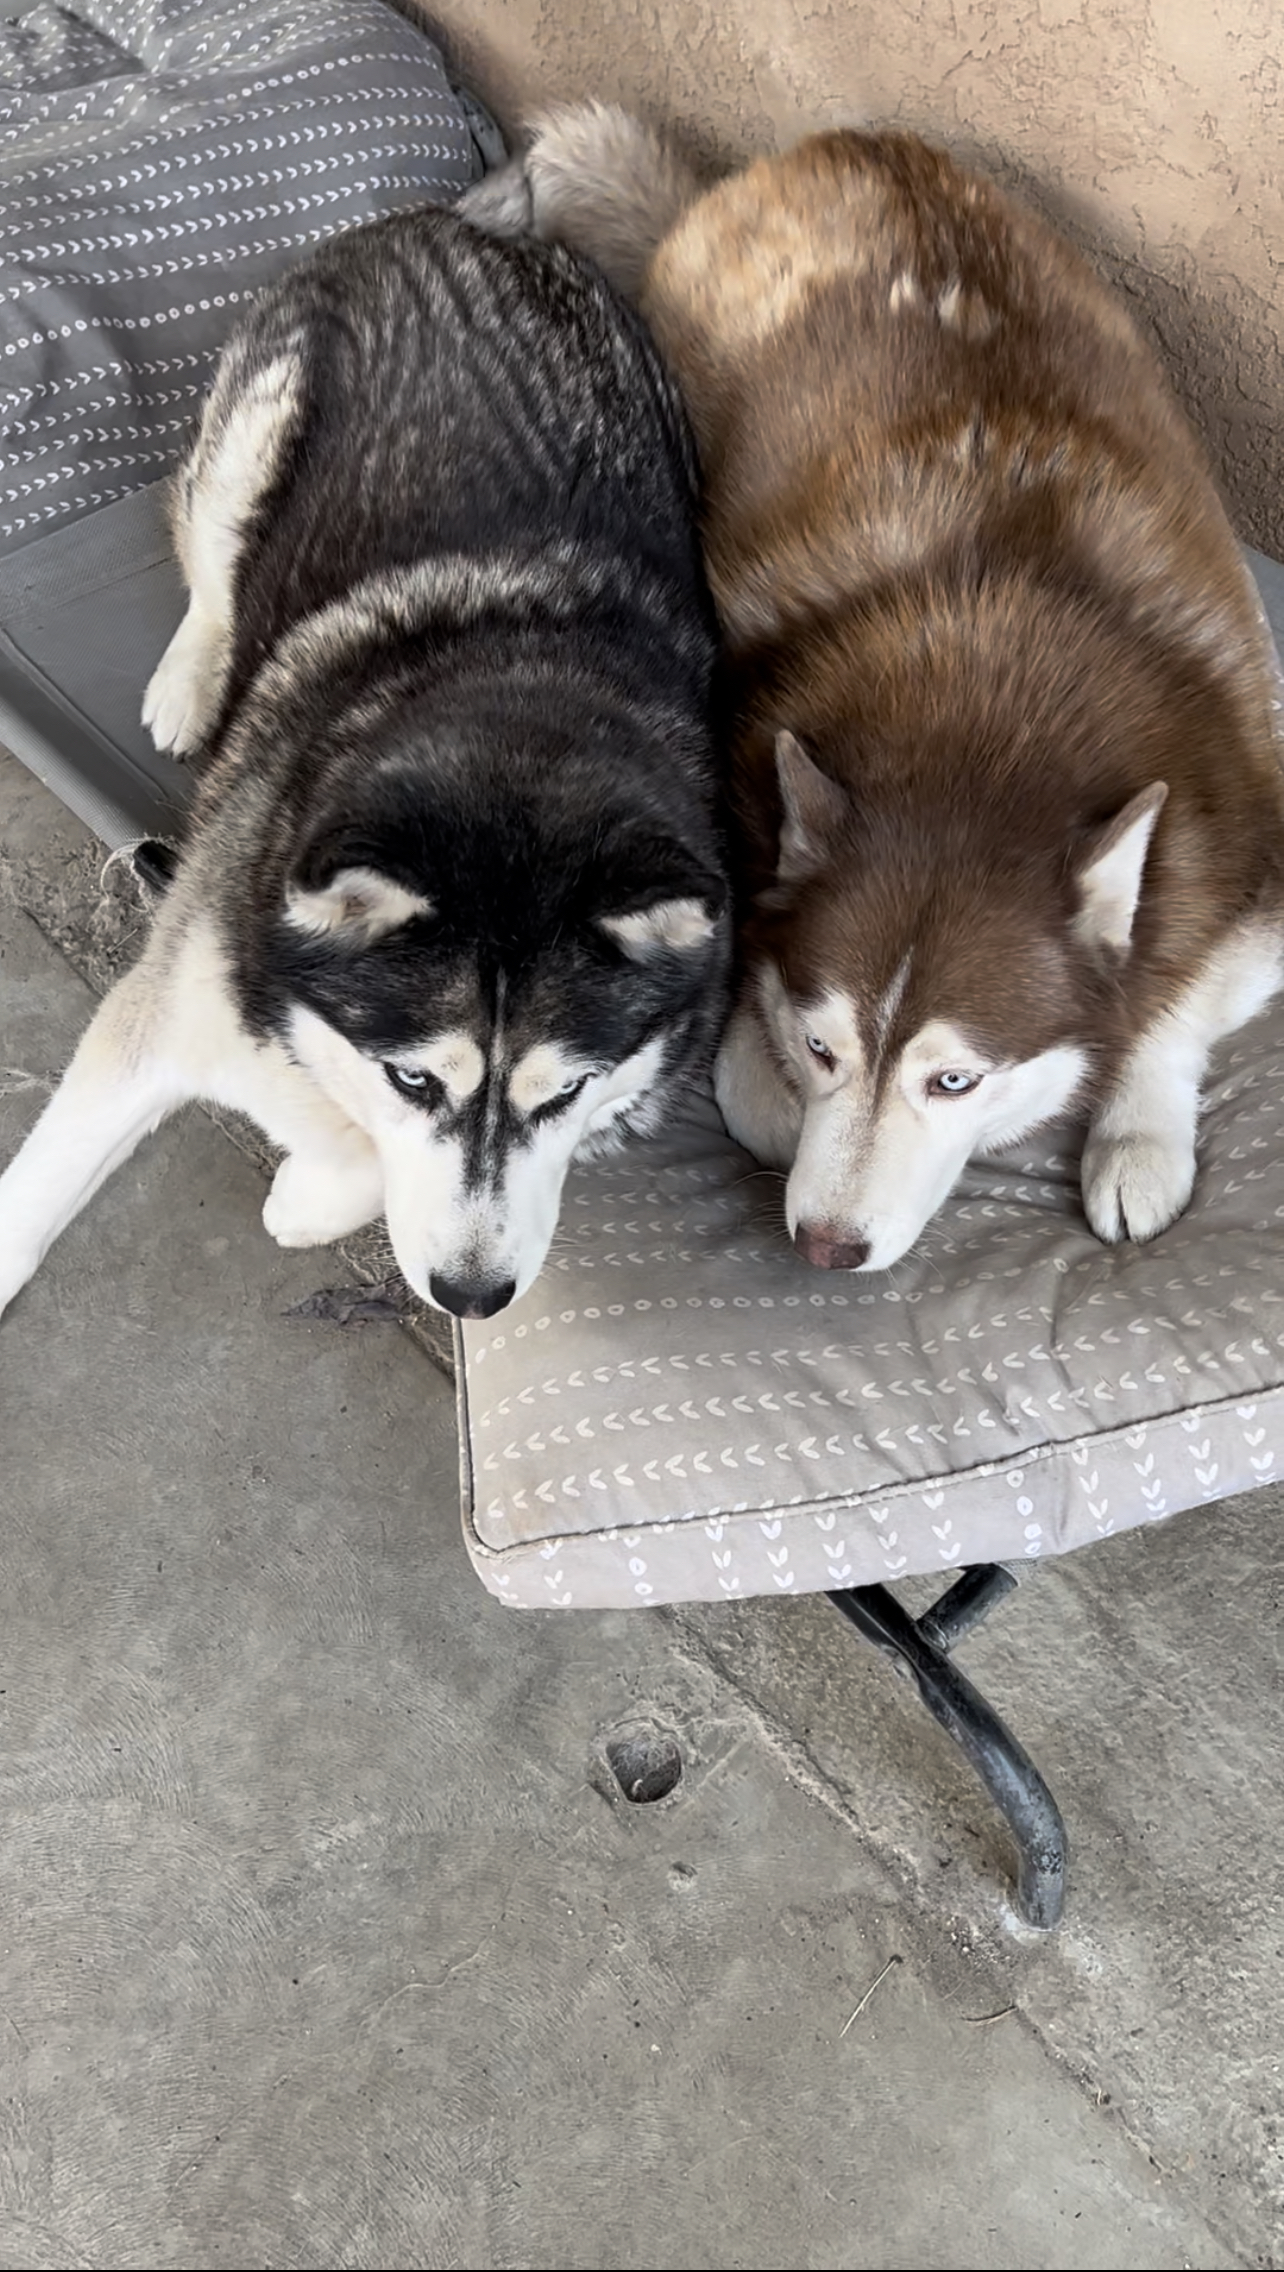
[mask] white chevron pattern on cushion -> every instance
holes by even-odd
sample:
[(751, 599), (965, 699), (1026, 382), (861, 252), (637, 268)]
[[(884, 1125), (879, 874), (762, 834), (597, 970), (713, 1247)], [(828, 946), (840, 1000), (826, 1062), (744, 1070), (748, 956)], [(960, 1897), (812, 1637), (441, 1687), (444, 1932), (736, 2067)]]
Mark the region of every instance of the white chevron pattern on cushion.
[(436, 47), (380, 0), (102, 0), (79, 0), (76, 12), (44, 3), (0, 27), (0, 556), (162, 478), (180, 454), (229, 323), (259, 286), (323, 236), (412, 203), (451, 200), (482, 170), (474, 143)]

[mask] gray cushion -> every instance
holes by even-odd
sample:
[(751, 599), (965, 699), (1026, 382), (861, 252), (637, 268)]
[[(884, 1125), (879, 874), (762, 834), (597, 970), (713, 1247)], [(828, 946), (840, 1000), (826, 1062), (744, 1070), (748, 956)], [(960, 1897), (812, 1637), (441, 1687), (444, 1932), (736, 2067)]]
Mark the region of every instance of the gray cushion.
[[(1074, 1130), (1042, 1136), (1002, 1163), (976, 1163), (915, 1250), (893, 1273), (865, 1278), (815, 1271), (795, 1256), (784, 1235), (778, 1183), (729, 1142), (709, 1096), (664, 1135), (570, 1176), (559, 1244), (538, 1284), (512, 1312), (458, 1330), (465, 1543), (485, 1584), (514, 1605), (623, 1606), (857, 1585), (994, 1560), (1038, 1559), (1277, 1478), (1284, 1469), (1284, 1002), (1223, 1046), (1207, 1091), (1195, 1202), (1152, 1246), (1105, 1248), (1088, 1231), (1080, 1205)], [(1284, 620), (1284, 577), (1272, 563), (1253, 562), (1277, 626)]]
[(179, 455), (228, 324), (264, 281), (320, 237), (408, 203), (454, 197), (481, 169), (475, 143), (435, 46), (380, 0), (81, 0), (73, 11), (41, 3), (0, 16), (0, 407), (6, 438), (0, 493), (0, 554), (92, 512), (164, 474)]

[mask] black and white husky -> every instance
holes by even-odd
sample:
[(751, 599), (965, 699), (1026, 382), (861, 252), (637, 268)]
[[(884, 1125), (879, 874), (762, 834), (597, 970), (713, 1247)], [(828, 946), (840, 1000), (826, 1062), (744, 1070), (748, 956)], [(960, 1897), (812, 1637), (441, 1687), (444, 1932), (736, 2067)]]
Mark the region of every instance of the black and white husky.
[(676, 1083), (713, 1048), (725, 1004), (729, 925), (709, 710), (715, 637), (694, 527), (694, 465), (681, 411), (642, 326), (591, 267), (559, 248), (493, 243), (447, 212), (419, 211), (339, 238), (266, 292), (225, 351), (192, 453), (176, 485), (174, 528), (191, 604), (146, 693), (144, 717), (159, 746), (197, 761), (201, 777), (188, 838), (140, 962), (103, 1002), (50, 1105), (0, 1182), (0, 1309), (21, 1288), (61, 1229), (163, 1115), (197, 1097), (246, 1112), (284, 1152), (263, 1218), (283, 1246), (329, 1243), (384, 1212), (401, 1269), (420, 1297), (463, 1318), (490, 1316), (527, 1289), (546, 1258), (571, 1157), (658, 1120)]

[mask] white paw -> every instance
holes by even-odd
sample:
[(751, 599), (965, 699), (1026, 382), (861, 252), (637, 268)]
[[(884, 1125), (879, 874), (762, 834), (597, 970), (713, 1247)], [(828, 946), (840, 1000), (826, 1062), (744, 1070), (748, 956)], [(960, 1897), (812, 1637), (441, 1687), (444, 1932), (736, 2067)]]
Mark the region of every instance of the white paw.
[(146, 688), (141, 719), (159, 749), (181, 757), (196, 750), (215, 723), (226, 677), (227, 661), (227, 635), (224, 625), (190, 607)]
[(352, 1164), (337, 1167), (289, 1155), (279, 1166), (263, 1209), (263, 1223), (273, 1239), (284, 1248), (304, 1248), (330, 1244), (364, 1226), (383, 1211), (383, 1182), (374, 1153), (367, 1158), (357, 1155)]
[(765, 1166), (787, 1173), (797, 1156), (803, 1121), (802, 1104), (785, 1085), (755, 1017), (739, 1006), (733, 1013), (714, 1065), (715, 1098), (730, 1136)]
[(1081, 1179), (1084, 1207), (1091, 1228), (1105, 1243), (1144, 1242), (1156, 1237), (1184, 1211), (1192, 1194), (1196, 1163), (1191, 1147), (1159, 1136), (1139, 1133), (1105, 1137), (1090, 1134), (1084, 1151)]

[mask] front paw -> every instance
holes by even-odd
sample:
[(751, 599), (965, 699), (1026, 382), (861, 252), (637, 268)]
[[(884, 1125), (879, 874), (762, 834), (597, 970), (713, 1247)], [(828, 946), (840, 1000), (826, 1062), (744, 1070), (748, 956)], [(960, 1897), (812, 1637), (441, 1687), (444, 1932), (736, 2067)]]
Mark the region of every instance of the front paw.
[(1161, 1136), (1139, 1132), (1108, 1136), (1089, 1135), (1084, 1151), (1081, 1179), (1084, 1208), (1091, 1228), (1104, 1243), (1145, 1242), (1157, 1236), (1182, 1214), (1190, 1200), (1195, 1176), (1194, 1149)]
[(742, 1005), (734, 1010), (714, 1065), (715, 1099), (730, 1136), (764, 1165), (787, 1173), (797, 1154), (803, 1119), (802, 1103), (786, 1086), (756, 1017)]
[(382, 1177), (373, 1158), (340, 1168), (309, 1162), (292, 1155), (281, 1162), (263, 1208), (263, 1224), (278, 1245), (292, 1249), (328, 1245), (366, 1225), (383, 1211)]
[(197, 751), (215, 724), (226, 678), (227, 642), (223, 627), (190, 608), (145, 690), (141, 720), (159, 750), (180, 758)]

